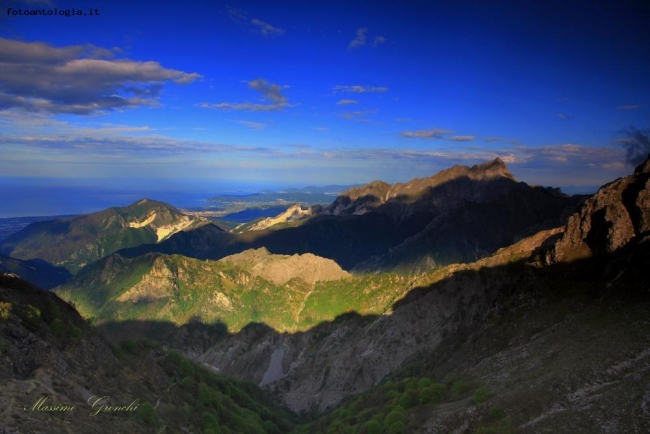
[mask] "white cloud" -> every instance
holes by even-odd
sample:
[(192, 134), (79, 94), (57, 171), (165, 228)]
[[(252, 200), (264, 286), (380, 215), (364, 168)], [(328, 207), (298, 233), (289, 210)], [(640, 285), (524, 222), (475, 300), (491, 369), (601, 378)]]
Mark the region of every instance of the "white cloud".
[(281, 92), (282, 87), (276, 84), (270, 83), (266, 80), (261, 78), (259, 78), (248, 82), (249, 87), (258, 91), (263, 94), (265, 98), (270, 100), (277, 104), (286, 104), (287, 100), (285, 96)]
[(353, 120), (361, 122), (370, 122), (365, 116), (376, 114), (377, 110), (373, 109), (374, 110), (362, 110), (346, 112), (341, 113), (339, 116), (349, 120)]
[(229, 19), (243, 29), (247, 29), (262, 35), (268, 38), (284, 35), (285, 30), (274, 26), (257, 18), (254, 18), (249, 21), (247, 12), (238, 8), (230, 6), (225, 6), (224, 9)]
[(243, 120), (238, 120), (237, 123), (244, 125), (252, 129), (259, 130), (265, 128), (265, 124), (260, 122), (249, 121)]
[(260, 32), (263, 36), (268, 37), (272, 37), (279, 36), (285, 33), (285, 30), (273, 26), (258, 19), (252, 19), (251, 22), (258, 32)]
[(339, 100), (336, 104), (341, 105), (350, 105), (357, 104), (358, 102), (357, 100), (347, 99), (341, 99), (343, 100)]
[(462, 136), (453, 136), (448, 138), (448, 140), (458, 142), (466, 142), (473, 141), (475, 140), (475, 136), (469, 135), (466, 135)]
[(333, 92), (338, 92), (363, 93), (384, 93), (388, 91), (388, 87), (380, 86), (372, 86), (350, 85), (337, 85), (332, 88)]
[(263, 99), (272, 102), (269, 104), (251, 103), (247, 102), (241, 103), (232, 103), (228, 102), (214, 103), (203, 103), (199, 104), (200, 107), (210, 109), (257, 111), (258, 112), (281, 110), (290, 106), (285, 95), (283, 95), (281, 91), (284, 86), (271, 83), (264, 79), (259, 78), (254, 80), (247, 82), (248, 86), (262, 94)]
[(199, 104), (200, 107), (208, 109), (236, 110), (252, 111), (257, 112), (262, 112), (279, 110), (284, 109), (287, 105), (267, 104), (239, 103), (232, 103), (224, 102), (222, 103), (203, 103)]
[(434, 129), (423, 130), (405, 131), (401, 133), (401, 137), (408, 138), (431, 139), (439, 139), (444, 137), (442, 136), (453, 133), (453, 130), (449, 130), (441, 129), (434, 128)]
[(364, 27), (358, 29), (356, 35), (355, 39), (354, 39), (348, 44), (349, 49), (354, 49), (366, 45), (366, 35), (368, 31), (368, 28)]
[(54, 114), (67, 114), (90, 115), (123, 108), (159, 105), (158, 97), (165, 83), (186, 84), (201, 78), (199, 74), (166, 68), (153, 61), (144, 62), (125, 59), (113, 59), (114, 55), (110, 50), (90, 45), (57, 47), (38, 42), (24, 42), (0, 38), (0, 92), (0, 109), (13, 109)]
[(224, 9), (230, 20), (240, 25), (244, 24), (247, 20), (247, 16), (246, 12), (240, 9), (230, 6), (225, 6)]
[(382, 36), (376, 36), (373, 41), (373, 46), (377, 47), (378, 46), (384, 44), (387, 40), (388, 39)]

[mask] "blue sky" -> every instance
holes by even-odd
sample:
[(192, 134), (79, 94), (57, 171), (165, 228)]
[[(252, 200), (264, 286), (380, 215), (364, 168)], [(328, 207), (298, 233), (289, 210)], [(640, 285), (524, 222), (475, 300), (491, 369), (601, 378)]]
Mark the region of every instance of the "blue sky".
[[(229, 185), (292, 186), (362, 183), (377, 179), (393, 182), (428, 176), (455, 164), (475, 164), (500, 156), (520, 181), (585, 191), (631, 172), (622, 143), (629, 128), (646, 129), (650, 126), (650, 6), (644, 1), (603, 2), (571, 1), (247, 1), (128, 1), (3, 0), (0, 21), (0, 178), (23, 185), (110, 185), (126, 189), (146, 185), (182, 190), (201, 185), (205, 190), (224, 191)], [(97, 9), (99, 16), (30, 16), (26, 10), (53, 10)]]

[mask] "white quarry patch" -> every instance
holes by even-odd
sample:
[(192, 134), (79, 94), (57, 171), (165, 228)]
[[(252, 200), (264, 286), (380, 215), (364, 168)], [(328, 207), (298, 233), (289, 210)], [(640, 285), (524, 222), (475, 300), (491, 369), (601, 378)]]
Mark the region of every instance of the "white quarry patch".
[(144, 227), (149, 225), (155, 220), (156, 216), (157, 216), (155, 212), (153, 212), (143, 221), (139, 221), (131, 222), (129, 223), (129, 227), (135, 228), (139, 228)]
[(266, 218), (252, 226), (249, 230), (253, 231), (258, 230), (262, 230), (270, 227), (280, 223), (290, 222), (299, 220), (305, 217), (311, 216), (311, 213), (309, 209), (303, 210), (299, 204), (295, 204), (287, 209), (286, 211), (280, 214), (275, 217)]
[(162, 241), (172, 235), (185, 229), (193, 224), (194, 220), (186, 217), (180, 221), (175, 224), (163, 226), (155, 228), (156, 233), (158, 238), (158, 242)]
[(163, 241), (170, 236), (187, 228), (193, 224), (196, 220), (187, 216), (181, 216), (177, 222), (169, 225), (158, 226), (152, 225), (157, 217), (156, 212), (151, 212), (144, 221), (129, 222), (129, 227), (134, 228), (140, 228), (150, 226), (155, 230), (157, 237), (157, 242)]

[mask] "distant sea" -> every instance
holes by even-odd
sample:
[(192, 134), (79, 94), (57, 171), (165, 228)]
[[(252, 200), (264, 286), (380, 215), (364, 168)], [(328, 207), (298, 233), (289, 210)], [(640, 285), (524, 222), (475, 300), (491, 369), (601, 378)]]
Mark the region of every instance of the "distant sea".
[(239, 185), (210, 187), (204, 185), (197, 187), (162, 188), (158, 186), (146, 187), (120, 186), (122, 187), (97, 186), (87, 187), (12, 183), (5, 179), (0, 178), (0, 218), (10, 218), (14, 217), (70, 215), (91, 213), (103, 210), (110, 207), (127, 206), (143, 198), (161, 201), (172, 205), (178, 208), (193, 209), (207, 208), (214, 205), (205, 201), (209, 198), (223, 193), (249, 193), (256, 191), (254, 186)]

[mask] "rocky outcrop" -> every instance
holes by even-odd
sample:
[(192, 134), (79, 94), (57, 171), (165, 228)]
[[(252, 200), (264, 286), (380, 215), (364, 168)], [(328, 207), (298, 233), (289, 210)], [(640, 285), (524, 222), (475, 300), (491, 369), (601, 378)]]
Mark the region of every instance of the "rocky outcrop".
[(272, 255), (265, 247), (254, 250), (248, 250), (241, 253), (222, 258), (219, 262), (235, 265), (250, 272), (251, 276), (260, 277), (277, 285), (283, 285), (292, 279), (298, 278), (312, 285), (317, 282), (344, 279), (352, 276), (345, 271), (334, 261), (308, 253), (300, 255)]
[(545, 262), (550, 263), (570, 261), (584, 258), (600, 254), (612, 253), (634, 240), (650, 234), (650, 158), (637, 167), (632, 175), (619, 179), (600, 188), (596, 194), (585, 202), (581, 209), (570, 217), (566, 226), (563, 236), (546, 255)]
[(267, 229), (278, 224), (295, 222), (316, 214), (320, 208), (318, 207), (310, 207), (303, 210), (300, 204), (294, 204), (282, 213), (274, 217), (269, 217), (250, 225), (250, 226), (247, 230), (251, 231)]

